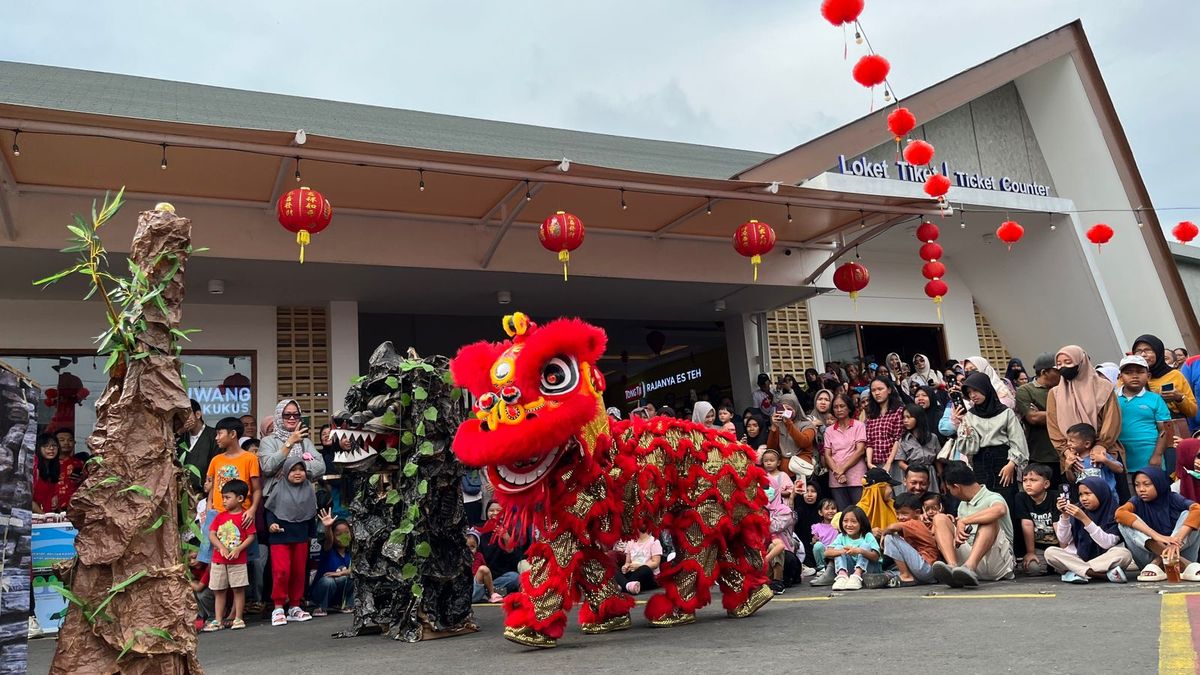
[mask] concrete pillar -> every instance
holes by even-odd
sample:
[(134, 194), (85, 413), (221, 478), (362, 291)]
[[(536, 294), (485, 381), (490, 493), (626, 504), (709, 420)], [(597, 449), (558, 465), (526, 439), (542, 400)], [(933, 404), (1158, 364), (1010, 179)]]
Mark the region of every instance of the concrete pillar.
[(753, 405), (752, 395), (755, 388), (756, 378), (762, 367), (762, 360), (759, 350), (758, 327), (751, 314), (735, 315), (727, 316), (724, 323), (725, 327), (731, 387), (736, 409), (740, 411)]
[(329, 409), (332, 415), (342, 408), (343, 400), (351, 378), (360, 375), (358, 302), (354, 301), (331, 301), (328, 306), (329, 332), (330, 393)]

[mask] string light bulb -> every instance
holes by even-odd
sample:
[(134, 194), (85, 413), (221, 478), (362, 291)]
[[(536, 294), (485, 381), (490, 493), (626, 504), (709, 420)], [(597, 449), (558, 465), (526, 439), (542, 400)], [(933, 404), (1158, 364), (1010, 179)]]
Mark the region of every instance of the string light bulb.
[(1139, 207), (1134, 210), (1135, 216), (1136, 224), (1138, 228), (1143, 228), (1144, 226), (1143, 220), (1141, 214), (1142, 209), (1143, 208)]
[(300, 159), (297, 155), (296, 160), (296, 166), (294, 176), (295, 180), (297, 183), (301, 182), (302, 178), (300, 166)]
[[(423, 176), (423, 169), (418, 169), (419, 181), (418, 185), (418, 189), (420, 192), (424, 192), (426, 187), (425, 182)], [(527, 195), (528, 198), (528, 192)]]
[(959, 211), (960, 217), (960, 229), (965, 230), (967, 226), (965, 222), (965, 209), (963, 208), (963, 204), (960, 203), (960, 207)]
[(619, 188), (620, 202), (620, 208), (623, 210), (627, 210), (628, 206), (626, 202), (624, 194), (625, 194), (625, 189), (623, 188)]
[(20, 157), (20, 148), (18, 144), (18, 139), (20, 132), (19, 130), (15, 130), (14, 135), (12, 149), (12, 153), (14, 157)]
[(885, 87), (884, 94), (884, 100), (889, 102), (892, 98), (889, 88)]
[(168, 167), (168, 163), (166, 153), (167, 143), (161, 144), (162, 152), (162, 156), (160, 166), (161, 170), (166, 170)]
[(865, 216), (864, 212), (861, 208), (860, 211), (860, 229), (865, 229), (866, 226), (865, 221)]
[(857, 45), (862, 45), (864, 41), (863, 35), (862, 35), (861, 31), (856, 29), (855, 40)]
[(529, 180), (525, 180), (526, 189), (525, 196), (525, 201), (528, 202), (532, 200), (532, 195), (531, 193)]
[(1047, 214), (1048, 218), (1049, 228), (1052, 232), (1056, 230), (1056, 226), (1052, 219), (1052, 213), (1048, 212)]
[(706, 215), (712, 215), (712, 200), (713, 199), (709, 198), (706, 208)]
[(792, 216), (790, 209), (790, 203), (786, 203), (786, 218), (788, 223), (794, 222)]

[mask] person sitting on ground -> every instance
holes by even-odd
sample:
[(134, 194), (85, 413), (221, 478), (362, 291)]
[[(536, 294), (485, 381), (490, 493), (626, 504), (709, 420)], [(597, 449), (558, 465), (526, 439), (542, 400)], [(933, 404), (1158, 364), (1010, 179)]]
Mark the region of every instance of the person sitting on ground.
[(940, 448), (937, 435), (929, 429), (924, 409), (914, 403), (906, 406), (902, 417), (905, 431), (899, 441), (895, 455), (895, 466), (886, 467), (893, 476), (905, 476), (910, 465), (915, 463), (926, 466), (932, 465), (935, 461)]
[(1096, 443), (1096, 429), (1088, 423), (1079, 423), (1067, 429), (1067, 450), (1064, 457), (1067, 468), (1066, 476), (1072, 481), (1077, 483), (1090, 476), (1100, 477), (1117, 494), (1118, 480), (1124, 481), (1124, 467), (1113, 452), (1107, 451)]
[(495, 592), (491, 571), (487, 566), (482, 554), (478, 549), (479, 545), (479, 534), (469, 530), (464, 537), (472, 557), (472, 565), (473, 587), (472, 602), (477, 603), (486, 600), (493, 602), (500, 602), (503, 597)]
[(801, 561), (806, 567), (816, 569), (818, 561), (824, 561), (814, 556), (812, 541), (812, 527), (822, 522), (820, 509), (821, 501), (816, 483), (810, 482), (805, 485), (800, 499), (794, 500), (795, 512), (795, 523), (793, 528), (795, 535), (803, 546), (804, 556)]
[(913, 493), (923, 500), (927, 494), (940, 492), (936, 480), (936, 473), (928, 464), (914, 463), (908, 466), (904, 473), (904, 479), (901, 485), (894, 490), (895, 494)]
[(313, 485), (308, 481), (304, 460), (290, 457), (284, 463), (284, 480), (276, 486), (266, 501), (266, 517), (272, 574), (272, 599), (274, 606), (271, 617), (273, 626), (283, 626), (290, 622), (305, 622), (313, 617), (301, 607), (307, 580), (307, 566), (310, 541), (316, 536), (317, 503)]
[(869, 525), (866, 527), (875, 535), (877, 542), (882, 535), (882, 530), (897, 521), (896, 513), (892, 504), (893, 494), (893, 488), (901, 483), (893, 478), (881, 467), (874, 467), (868, 471), (864, 479), (863, 495), (857, 506), (862, 509), (867, 516)]
[[(514, 536), (500, 525), (501, 505), (491, 500), (486, 507), (487, 521), (479, 527), (480, 549), (493, 576), (493, 584), (497, 593), (504, 595), (517, 591), (520, 586), (518, 565), (524, 558), (528, 545), (514, 545)], [(527, 543), (531, 537), (525, 537)]]
[(1059, 496), (1056, 507), (1062, 514), (1054, 528), (1059, 545), (1046, 548), (1045, 559), (1054, 569), (1062, 574), (1062, 582), (1085, 584), (1092, 578), (1106, 578), (1113, 583), (1125, 583), (1127, 579), (1123, 569), (1133, 560), (1129, 550), (1124, 547), (1116, 518), (1116, 496), (1100, 477), (1088, 476), (1078, 486), (1078, 506)]
[(1175, 443), (1177, 450), (1177, 459), (1176, 470), (1179, 483), (1179, 495), (1194, 501), (1200, 500), (1200, 439), (1189, 438), (1187, 439), (1178, 439)]
[(905, 493), (895, 497), (895, 505), (898, 521), (883, 529), (883, 553), (893, 560), (899, 573), (899, 585), (905, 587), (934, 582), (931, 565), (939, 559), (939, 552), (930, 526), (923, 517), (921, 497), (913, 493)]
[(826, 498), (821, 500), (818, 505), (818, 511), (821, 521), (811, 526), (811, 548), (820, 573), (809, 583), (813, 586), (830, 586), (836, 578), (833, 562), (825, 556), (825, 551), (839, 535), (839, 529), (841, 515), (834, 500)]
[(922, 515), (926, 523), (932, 526), (933, 518), (937, 515), (943, 513), (942, 497), (939, 493), (929, 492), (922, 496)]
[(863, 578), (865, 574), (881, 572), (879, 543), (869, 529), (869, 520), (861, 508), (854, 506), (846, 509), (841, 513), (840, 534), (824, 552), (826, 558), (833, 561), (837, 577), (833, 583), (832, 590), (857, 590), (863, 588)]
[(1170, 490), (1171, 480), (1163, 470), (1155, 467), (1148, 467), (1133, 474), (1134, 497), (1117, 509), (1116, 517), (1122, 537), (1135, 562), (1141, 570), (1137, 581), (1157, 582), (1166, 580), (1166, 573), (1156, 562), (1166, 554), (1170, 557), (1178, 557), (1181, 565), (1187, 564), (1180, 578), (1191, 581), (1200, 581), (1200, 563), (1196, 563), (1200, 544), (1200, 505)]
[(349, 523), (343, 519), (335, 519), (329, 508), (319, 511), (319, 518), (325, 531), (322, 546), (322, 551), (316, 576), (309, 590), (309, 598), (316, 606), (311, 614), (316, 617), (326, 616), (329, 611), (346, 612), (352, 611), (353, 599), (353, 588), (351, 582), (351, 554), (350, 549), (352, 534)]
[(1012, 522), (1004, 498), (979, 483), (972, 468), (964, 462), (950, 461), (943, 474), (943, 481), (949, 493), (960, 501), (957, 520), (941, 513), (934, 517), (933, 528), (939, 551), (946, 562), (938, 561), (932, 565), (933, 573), (938, 582), (952, 587), (977, 586), (981, 580), (996, 581), (1012, 578), (1014, 566)]
[[(212, 590), (208, 587), (209, 579), (209, 566), (198, 560), (198, 549), (188, 553), (189, 583), (197, 603), (197, 613), (195, 621), (197, 630), (202, 630), (208, 622), (216, 618), (214, 605), (215, 597)], [(193, 536), (192, 541), (196, 541)]]
[(1033, 463), (1025, 468), (1022, 479), (1022, 492), (1017, 494), (1013, 522), (1020, 527), (1024, 544), (1020, 570), (1030, 576), (1043, 576), (1046, 572), (1045, 550), (1049, 547), (1058, 545), (1060, 539), (1055, 532), (1055, 524), (1059, 515), (1055, 500), (1049, 496), (1052, 472), (1049, 466)]
[(663, 557), (663, 547), (659, 540), (647, 532), (641, 532), (638, 538), (619, 542), (614, 550), (624, 553), (624, 562), (620, 568), (616, 581), (625, 591), (633, 595), (659, 588), (656, 579)]
[(1164, 398), (1148, 389), (1150, 373), (1146, 360), (1137, 354), (1122, 358), (1120, 366), (1121, 387), (1117, 391), (1117, 398), (1121, 411), (1121, 427), (1119, 440), (1125, 454), (1125, 464), (1128, 470), (1134, 471), (1150, 466), (1162, 468), (1164, 457), (1170, 441), (1166, 432), (1166, 425), (1172, 417)]

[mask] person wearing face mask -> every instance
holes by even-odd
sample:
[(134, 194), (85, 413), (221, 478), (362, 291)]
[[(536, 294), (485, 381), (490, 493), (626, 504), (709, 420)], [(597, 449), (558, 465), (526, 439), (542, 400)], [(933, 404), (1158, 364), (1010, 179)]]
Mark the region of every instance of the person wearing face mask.
[[(1125, 453), (1118, 441), (1122, 427), (1121, 409), (1113, 386), (1106, 378), (1097, 373), (1088, 355), (1078, 345), (1067, 345), (1055, 354), (1055, 368), (1061, 377), (1060, 383), (1051, 389), (1047, 398), (1045, 422), (1048, 435), (1060, 459), (1060, 468), (1065, 473), (1068, 469), (1062, 459), (1068, 447), (1067, 430), (1076, 424), (1087, 423), (1097, 430), (1095, 447), (1116, 455), (1122, 464), (1126, 463)], [(1128, 481), (1117, 480), (1118, 497), (1123, 501), (1129, 497)]]
[(309, 599), (316, 605), (311, 616), (318, 617), (326, 616), (329, 611), (342, 612), (351, 612), (353, 607), (353, 589), (350, 578), (351, 554), (350, 549), (352, 537), (350, 525), (343, 519), (334, 519), (329, 509), (320, 510), (318, 515), (325, 532), (317, 575), (309, 589)]

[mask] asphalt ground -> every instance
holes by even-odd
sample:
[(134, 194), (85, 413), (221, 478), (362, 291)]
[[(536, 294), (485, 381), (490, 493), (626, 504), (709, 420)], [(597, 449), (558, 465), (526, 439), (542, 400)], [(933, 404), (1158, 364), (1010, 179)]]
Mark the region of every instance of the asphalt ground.
[[(245, 630), (200, 635), (200, 659), (208, 674), (219, 675), (326, 673), (348, 674), (461, 672), (482, 675), (552, 672), (625, 673), (637, 672), (692, 673), (859, 672), (916, 673), (1196, 673), (1196, 638), (1200, 638), (1200, 584), (1109, 584), (1069, 585), (1050, 577), (984, 584), (980, 588), (958, 590), (932, 586), (832, 593), (828, 588), (794, 587), (774, 599), (752, 618), (727, 619), (717, 600), (699, 614), (696, 624), (668, 629), (650, 629), (638, 605), (631, 630), (588, 637), (577, 631), (574, 617), (558, 647), (546, 651), (525, 648), (502, 639), (502, 609), (497, 605), (475, 605), (480, 631), (474, 634), (414, 644), (395, 642), (379, 635), (335, 640), (330, 635), (350, 625), (350, 615), (336, 615), (278, 628), (257, 620)], [(29, 673), (48, 673), (55, 642), (48, 638), (31, 641)]]

